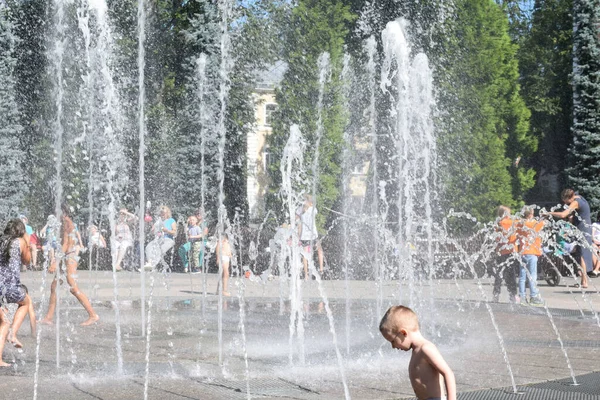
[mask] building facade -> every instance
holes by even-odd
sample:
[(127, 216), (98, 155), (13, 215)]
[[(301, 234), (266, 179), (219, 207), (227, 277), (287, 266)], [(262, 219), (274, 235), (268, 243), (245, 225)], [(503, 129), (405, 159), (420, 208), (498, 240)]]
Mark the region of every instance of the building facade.
[[(258, 74), (256, 88), (253, 94), (253, 99), (255, 106), (255, 128), (247, 138), (247, 193), (250, 217), (250, 221), (259, 221), (265, 216), (265, 194), (269, 183), (267, 170), (271, 161), (271, 156), (266, 139), (272, 132), (271, 119), (273, 114), (277, 109), (275, 91), (282, 79), (287, 65), (282, 62), (272, 65)], [(348, 172), (348, 195), (350, 199), (351, 212), (356, 213), (361, 211), (367, 191), (367, 177), (369, 173), (369, 160), (370, 148), (369, 144), (363, 141), (355, 140), (353, 144), (354, 149), (352, 166)]]

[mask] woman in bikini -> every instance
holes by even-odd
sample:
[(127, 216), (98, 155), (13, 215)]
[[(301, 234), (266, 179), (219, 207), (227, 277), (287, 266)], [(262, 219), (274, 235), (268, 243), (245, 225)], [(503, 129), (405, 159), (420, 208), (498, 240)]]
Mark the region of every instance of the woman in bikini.
[[(24, 223), (19, 219), (12, 219), (8, 223), (0, 239), (0, 367), (6, 367), (11, 365), (2, 360), (2, 353), (7, 338), (16, 348), (22, 348), (22, 345), (17, 336), (18, 331), (25, 317), (32, 310), (32, 303), (30, 298), (20, 281), (20, 269), (22, 264), (27, 264), (31, 261), (29, 249), (29, 239), (26, 233)], [(17, 303), (18, 307), (15, 313), (12, 325), (12, 331), (9, 336), (10, 323), (3, 306), (9, 303)], [(35, 322), (35, 316), (29, 315)], [(35, 323), (32, 323), (32, 329), (35, 329)]]
[[(78, 255), (81, 248), (81, 237), (70, 216), (70, 210), (68, 206), (63, 205), (62, 210), (62, 221), (61, 232), (63, 259), (66, 266), (67, 274), (67, 282), (70, 287), (70, 291), (77, 299), (88, 313), (88, 319), (80, 324), (82, 326), (92, 325), (99, 320), (99, 316), (95, 312), (87, 296), (78, 288), (77, 283), (74, 277), (76, 273), (79, 259)], [(49, 306), (46, 316), (40, 323), (48, 325), (53, 323), (53, 319), (56, 306), (56, 294), (57, 278), (55, 277), (51, 286), (51, 292)], [(56, 264), (49, 266), (48, 272), (51, 273), (55, 272)]]

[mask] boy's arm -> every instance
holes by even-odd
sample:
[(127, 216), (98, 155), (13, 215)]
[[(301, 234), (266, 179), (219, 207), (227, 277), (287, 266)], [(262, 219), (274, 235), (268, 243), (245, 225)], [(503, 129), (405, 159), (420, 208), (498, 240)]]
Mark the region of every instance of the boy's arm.
[(423, 350), (422, 350), (428, 361), (444, 378), (447, 396), (447, 400), (456, 400), (456, 386), (455, 377), (453, 372), (443, 358), (441, 354), (435, 345), (431, 343), (428, 343), (423, 346)]

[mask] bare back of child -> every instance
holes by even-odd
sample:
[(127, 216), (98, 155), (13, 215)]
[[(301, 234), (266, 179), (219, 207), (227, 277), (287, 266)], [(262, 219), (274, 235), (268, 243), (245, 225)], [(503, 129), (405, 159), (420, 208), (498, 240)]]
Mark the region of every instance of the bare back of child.
[(387, 311), (380, 323), (380, 330), (385, 339), (389, 341), (394, 349), (400, 349), (406, 351), (413, 350), (409, 366), (409, 376), (413, 390), (419, 400), (427, 400), (446, 399), (445, 392), (449, 400), (456, 400), (456, 387), (454, 374), (435, 345), (423, 337), (419, 330), (418, 319), (416, 315), (410, 308), (402, 306), (394, 306)]
[(409, 376), (413, 390), (419, 399), (432, 399), (443, 398), (444, 391), (444, 379), (436, 367), (433, 366), (432, 359), (438, 357), (443, 361), (440, 354), (435, 345), (430, 342), (425, 340), (422, 346), (414, 348), (409, 365)]

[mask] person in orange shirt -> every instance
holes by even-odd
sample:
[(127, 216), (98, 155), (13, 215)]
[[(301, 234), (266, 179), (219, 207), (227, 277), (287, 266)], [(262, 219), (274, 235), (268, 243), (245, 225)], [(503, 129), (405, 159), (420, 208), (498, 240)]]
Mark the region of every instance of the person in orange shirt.
[(532, 207), (526, 207), (523, 212), (524, 220), (519, 225), (517, 242), (521, 256), (521, 262), (519, 278), (519, 295), (522, 302), (526, 299), (525, 281), (527, 280), (529, 284), (530, 292), (529, 304), (536, 306), (544, 305), (537, 287), (537, 269), (538, 257), (542, 255), (542, 241), (540, 233), (545, 225), (545, 222), (534, 218), (534, 212)]
[(519, 302), (520, 300), (517, 295), (516, 274), (516, 270), (518, 262), (517, 255), (515, 226), (513, 226), (513, 221), (511, 217), (511, 209), (505, 206), (499, 206), (498, 211), (498, 224), (496, 228), (497, 236), (496, 263), (492, 272), (494, 279), (493, 297), (494, 301), (498, 302), (501, 291), (502, 280), (506, 283), (507, 289), (509, 293), (509, 298), (511, 302)]

